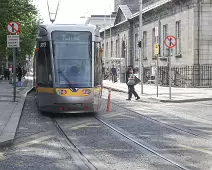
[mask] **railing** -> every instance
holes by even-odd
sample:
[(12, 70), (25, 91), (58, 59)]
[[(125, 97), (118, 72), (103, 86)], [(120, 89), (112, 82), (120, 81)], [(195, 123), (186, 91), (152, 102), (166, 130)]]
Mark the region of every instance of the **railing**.
[[(212, 87), (212, 65), (196, 65), (192, 66), (180, 66), (172, 67), (172, 78), (171, 76), (172, 82), (172, 86), (183, 87)], [(159, 84), (163, 86), (168, 86), (169, 84), (169, 68), (166, 66), (161, 66), (158, 68), (159, 76)]]

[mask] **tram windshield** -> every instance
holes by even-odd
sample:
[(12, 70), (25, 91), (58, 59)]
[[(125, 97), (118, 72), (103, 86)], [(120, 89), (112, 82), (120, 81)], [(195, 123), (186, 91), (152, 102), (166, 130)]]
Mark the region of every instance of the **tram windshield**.
[[(70, 87), (70, 83), (73, 87), (92, 87), (92, 34), (89, 32), (74, 32), (58, 31), (54, 31), (53, 33), (52, 31), (53, 52), (55, 63), (56, 86), (59, 87)], [(60, 72), (62, 72), (64, 76), (61, 76)], [(65, 75), (66, 79), (63, 79)], [(68, 80), (69, 82), (66, 81)]]

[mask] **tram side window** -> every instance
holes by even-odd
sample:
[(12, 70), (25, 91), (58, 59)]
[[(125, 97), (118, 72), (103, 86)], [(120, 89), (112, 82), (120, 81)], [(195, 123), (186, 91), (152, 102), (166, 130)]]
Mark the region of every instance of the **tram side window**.
[(39, 42), (39, 46), (37, 62), (37, 82), (38, 86), (43, 87), (53, 87), (52, 74), (51, 58), (50, 51), (50, 46), (48, 41), (44, 41), (46, 42)]
[(94, 62), (94, 86), (97, 86), (102, 84), (102, 63), (100, 55), (100, 43), (95, 43), (95, 47)]

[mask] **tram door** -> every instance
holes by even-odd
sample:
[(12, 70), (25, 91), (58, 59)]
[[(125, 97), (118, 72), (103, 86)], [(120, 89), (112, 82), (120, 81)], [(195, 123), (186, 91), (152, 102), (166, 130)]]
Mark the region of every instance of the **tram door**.
[(36, 92), (38, 104), (39, 107), (42, 107), (42, 105), (48, 104), (48, 100), (45, 99), (47, 99), (51, 96), (53, 95), (53, 89), (52, 70), (52, 65), (51, 61), (50, 48), (49, 41), (39, 41), (38, 44), (38, 48), (36, 62), (36, 81), (37, 87)]
[(102, 77), (102, 59), (100, 55), (100, 43), (96, 42), (95, 41), (94, 49), (95, 47), (94, 58), (94, 108), (95, 112), (98, 112), (99, 109), (101, 104), (101, 93)]

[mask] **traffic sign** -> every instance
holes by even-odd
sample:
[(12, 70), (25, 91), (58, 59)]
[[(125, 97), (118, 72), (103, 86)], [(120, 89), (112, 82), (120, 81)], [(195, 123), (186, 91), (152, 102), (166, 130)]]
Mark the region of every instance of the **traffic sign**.
[(7, 28), (8, 32), (12, 34), (16, 34), (20, 32), (20, 24), (17, 22), (10, 22), (7, 26)]
[(155, 55), (158, 55), (159, 53), (159, 46), (156, 42), (155, 47)]
[(176, 37), (172, 36), (167, 36), (164, 41), (164, 43), (167, 47), (168, 48), (174, 48), (176, 46), (177, 42), (177, 41)]
[(7, 48), (19, 48), (20, 46), (20, 44), (19, 35), (7, 35)]

